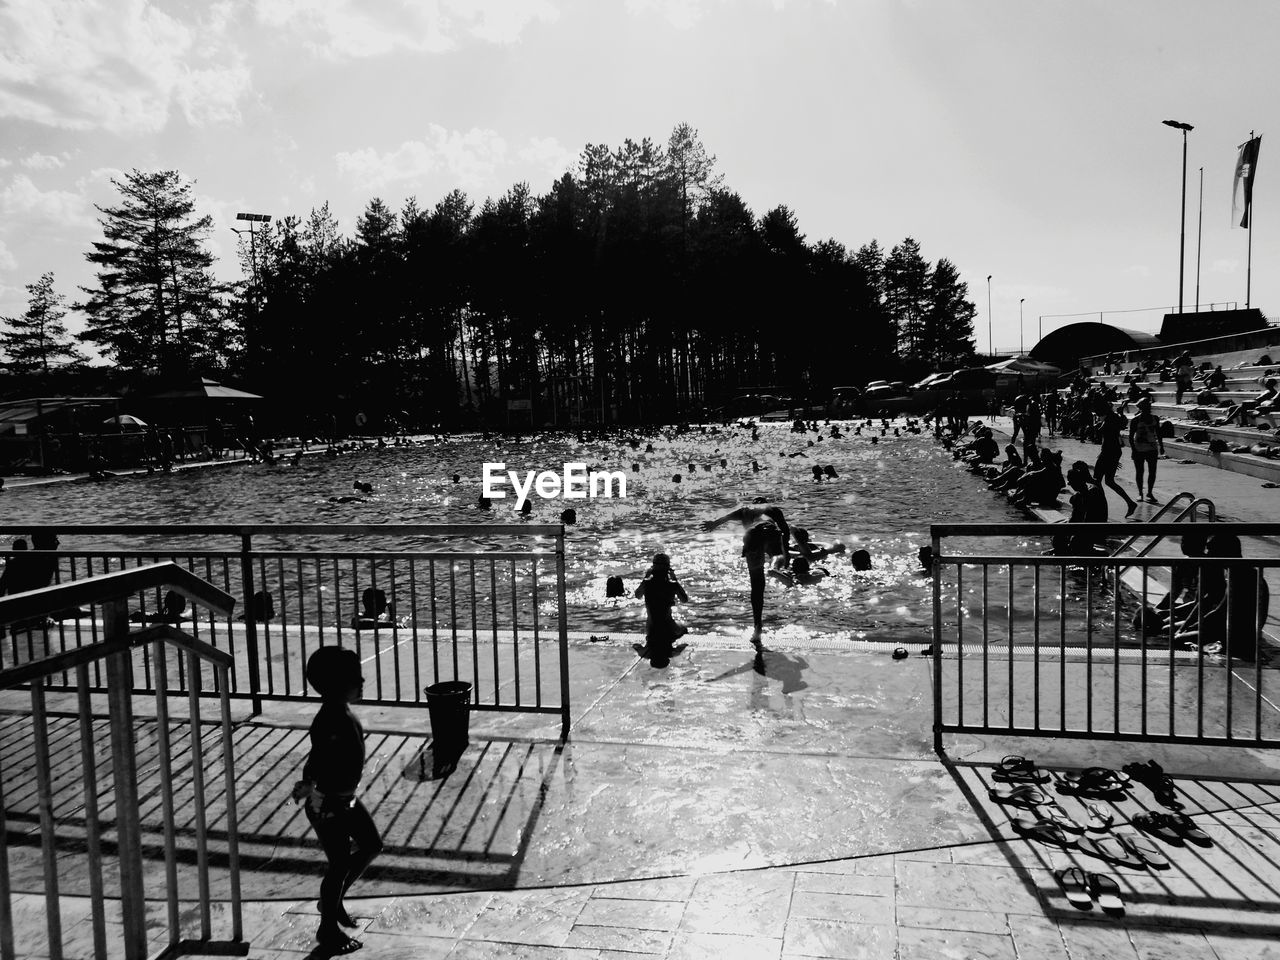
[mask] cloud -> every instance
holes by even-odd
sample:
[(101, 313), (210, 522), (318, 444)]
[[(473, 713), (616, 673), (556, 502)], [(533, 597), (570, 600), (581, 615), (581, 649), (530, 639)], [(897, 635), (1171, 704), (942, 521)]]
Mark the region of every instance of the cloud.
[(16, 259), (8, 249), (3, 240), (0, 240), (0, 269), (9, 270), (13, 270), (17, 268), (17, 263)]
[(227, 34), (232, 18), (229, 4), (215, 4), (190, 23), (181, 22), (152, 0), (11, 0), (0, 7), (0, 117), (77, 130), (103, 129), (122, 134), (153, 132), (165, 126), (175, 106), (193, 126), (238, 120), (238, 103), (249, 93), (249, 74), (241, 53), (228, 42)]
[(454, 49), (462, 42), (471, 38), (499, 44), (515, 43), (532, 21), (554, 22), (560, 14), (550, 0), (437, 0), (433, 3), (422, 3), (417, 0), (396, 0), (375, 4), (353, 0), (260, 0), (254, 8), (261, 23), (298, 39), (315, 54), (333, 59), (372, 57), (399, 51), (438, 53)]
[(7, 224), (25, 229), (43, 226), (79, 227), (92, 226), (95, 221), (88, 202), (82, 194), (58, 189), (43, 191), (27, 176), (19, 173), (0, 193), (0, 216)]
[(493, 130), (474, 128), (465, 132), (453, 131), (431, 124), (424, 139), (407, 141), (388, 153), (369, 148), (337, 154), (335, 158), (340, 172), (354, 181), (373, 189), (401, 183), (419, 183), (428, 176), (439, 174), (465, 190), (500, 189), (499, 172), (514, 174), (518, 178), (532, 169), (540, 173), (560, 173), (569, 168), (575, 155), (561, 147), (554, 138), (533, 138), (513, 152), (503, 137)]
[(64, 167), (67, 153), (59, 156), (37, 153), (21, 160), (19, 164), (28, 169), (54, 169)]

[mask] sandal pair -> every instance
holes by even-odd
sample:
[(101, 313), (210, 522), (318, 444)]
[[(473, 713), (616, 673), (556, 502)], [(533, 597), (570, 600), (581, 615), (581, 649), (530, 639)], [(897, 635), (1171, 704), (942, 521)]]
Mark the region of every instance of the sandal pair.
[(1096, 838), (1082, 837), (1078, 843), (1078, 849), (1082, 852), (1115, 864), (1137, 868), (1168, 869), (1170, 865), (1168, 860), (1148, 836), (1127, 832), (1118, 832), (1111, 835)]
[(993, 770), (992, 777), (996, 781), (1019, 783), (1041, 783), (1047, 781), (1048, 777), (1037, 768), (1033, 761), (1019, 755), (1007, 755), (1002, 759), (997, 767)]
[(1133, 817), (1131, 822), (1142, 831), (1173, 845), (1181, 846), (1186, 841), (1205, 847), (1212, 845), (1212, 840), (1188, 815), (1180, 813), (1150, 812)]
[(1076, 774), (1064, 774), (1059, 777), (1057, 784), (1059, 791), (1064, 793), (1102, 797), (1123, 794), (1131, 779), (1128, 774), (1101, 767), (1090, 767)]
[(1071, 867), (1058, 872), (1058, 877), (1069, 902), (1081, 909), (1090, 909), (1095, 900), (1103, 911), (1115, 912), (1123, 911), (1124, 905), (1119, 895), (1120, 891), (1119, 885), (1111, 876), (1089, 873), (1078, 867)]
[(1182, 810), (1183, 804), (1174, 797), (1176, 789), (1173, 782), (1164, 771), (1160, 764), (1152, 759), (1142, 763), (1129, 763), (1122, 768), (1124, 772), (1145, 785), (1161, 805), (1173, 810)]

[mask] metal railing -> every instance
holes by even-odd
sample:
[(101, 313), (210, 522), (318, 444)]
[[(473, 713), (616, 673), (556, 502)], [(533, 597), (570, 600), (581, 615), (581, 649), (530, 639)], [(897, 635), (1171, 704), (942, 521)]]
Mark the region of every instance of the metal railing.
[[(145, 620), (181, 622), (192, 634), (233, 656), (229, 694), (250, 700), (256, 714), (265, 700), (314, 700), (305, 678), (306, 657), (319, 645), (340, 644), (353, 648), (366, 666), (365, 702), (393, 706), (423, 704), (425, 686), (446, 679), (472, 683), (471, 710), (560, 714), (562, 738), (567, 736), (570, 711), (563, 525), (502, 524), (260, 525), (117, 526), (59, 526), (60, 538), (110, 544), (92, 549), (58, 549), (54, 581), (64, 583), (144, 563), (170, 560), (239, 599), (240, 619), (209, 614), (188, 619), (186, 611), (170, 610), (160, 590), (138, 595), (132, 616)], [(95, 641), (101, 627), (96, 618), (71, 610), (68, 618), (0, 645), (0, 665), (23, 661), (42, 645), (60, 651)], [(138, 690), (154, 692), (156, 667), (145, 649), (134, 664)], [(187, 692), (188, 677), (182, 668), (171, 680), (171, 691)], [(51, 687), (71, 688), (73, 678), (65, 674), (50, 680)], [(0, 525), (0, 535), (27, 534), (27, 528)], [(102, 672), (95, 669), (91, 689), (104, 690)], [(221, 694), (216, 678), (210, 678), (205, 695)], [(11, 555), (25, 563), (32, 553)]]
[[(1204, 508), (1206, 522), (1217, 522), (1216, 507), (1212, 500), (1202, 497), (1198, 498), (1190, 491), (1182, 491), (1171, 498), (1151, 517), (1145, 523), (1158, 523), (1180, 503), (1187, 500), (1187, 506), (1178, 512), (1169, 522), (1196, 521), (1200, 508)], [(1114, 557), (1120, 555), (1133, 546), (1141, 535), (1133, 534), (1111, 552)], [(1145, 556), (1162, 540), (1164, 536), (1154, 536), (1137, 552), (1137, 556)]]
[[(94, 960), (105, 960), (110, 951), (104, 904), (108, 892), (106, 862), (113, 850), (121, 907), (123, 949), (126, 960), (141, 960), (148, 955), (149, 938), (144, 887), (154, 893), (155, 878), (144, 871), (144, 831), (140, 815), (139, 766), (143, 750), (137, 742), (133, 712), (132, 650), (149, 649), (155, 669), (156, 744), (146, 744), (145, 765), (155, 764), (163, 818), (163, 874), (168, 936), (161, 957), (197, 953), (248, 954), (242, 931), (237, 823), (228, 678), (232, 664), (230, 655), (165, 624), (129, 632), (128, 597), (139, 591), (163, 588), (217, 612), (230, 614), (235, 602), (230, 596), (173, 564), (161, 563), (0, 598), (0, 624), (13, 624), (73, 606), (90, 605), (102, 610), (102, 636), (90, 644), (49, 654), (0, 671), (0, 692), (26, 686), (30, 691), (30, 735), (9, 740), (0, 774), (0, 960), (16, 958), (10, 875), (14, 847), (25, 853), (27, 836), (17, 827), (23, 820), (38, 821), (49, 957), (62, 960), (64, 944), (59, 879), (80, 869), (69, 864), (68, 842), (84, 837)], [(179, 869), (175, 837), (175, 793), (179, 786), (169, 722), (167, 647), (175, 647), (187, 664), (191, 800), (194, 805), (198, 935), (186, 938), (179, 910)], [(209, 827), (204, 735), (201, 729), (200, 663), (211, 669), (219, 684), (220, 714), (217, 722), (225, 791), (219, 802), (224, 822), (225, 849), (217, 855), (226, 875), (231, 924), (230, 939), (214, 940), (212, 928)], [(91, 694), (90, 666), (106, 668), (110, 748), (110, 776), (101, 775)], [(52, 722), (46, 700), (52, 677), (74, 674), (75, 722)], [(60, 754), (78, 736), (80, 766), (54, 769), (52, 740)]]
[[(1044, 539), (1055, 534), (1098, 540), (1122, 531), (1143, 536), (1176, 536), (1187, 532), (1186, 524), (1074, 524), (1047, 528), (1043, 523), (933, 525), (934, 746), (941, 751), (944, 733), (970, 733), (1267, 746), (1280, 745), (1280, 678), (1271, 664), (1275, 641), (1267, 635), (1268, 577), (1280, 566), (1280, 550), (1260, 555), (1280, 537), (1280, 524), (1215, 523), (1211, 533), (1251, 539), (1249, 557), (1064, 556), (1040, 554)], [(1138, 575), (1123, 578), (1128, 567)]]

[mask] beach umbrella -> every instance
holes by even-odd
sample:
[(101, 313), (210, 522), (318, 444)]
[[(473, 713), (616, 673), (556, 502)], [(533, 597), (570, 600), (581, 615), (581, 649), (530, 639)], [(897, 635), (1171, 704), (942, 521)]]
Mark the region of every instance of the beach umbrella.
[(116, 428), (122, 432), (143, 432), (148, 428), (148, 424), (137, 417), (132, 415), (125, 414), (108, 418), (102, 421), (103, 425)]

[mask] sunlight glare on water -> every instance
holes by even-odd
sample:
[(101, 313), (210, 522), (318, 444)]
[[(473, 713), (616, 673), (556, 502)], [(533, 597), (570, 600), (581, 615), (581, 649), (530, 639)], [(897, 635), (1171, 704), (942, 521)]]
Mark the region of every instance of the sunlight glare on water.
[[(467, 436), (328, 459), (312, 455), (295, 464), (194, 470), (143, 478), (10, 489), (4, 499), (9, 523), (47, 524), (302, 523), (520, 523), (512, 493), (487, 512), (477, 508), (484, 462), (503, 462), (508, 470), (561, 472), (566, 461), (626, 473), (626, 499), (544, 500), (534, 496), (531, 522), (554, 523), (567, 505), (577, 509), (578, 525), (568, 528), (567, 593), (571, 630), (643, 631), (644, 604), (630, 596), (655, 552), (667, 552), (691, 600), (681, 610), (693, 631), (737, 635), (750, 623), (741, 527), (733, 523), (707, 533), (698, 526), (760, 496), (781, 507), (792, 525), (807, 528), (815, 542), (843, 541), (848, 552), (823, 562), (832, 575), (816, 585), (790, 589), (770, 580), (766, 595), (765, 628), (798, 628), (806, 633), (886, 640), (926, 640), (931, 621), (930, 581), (917, 572), (917, 552), (932, 522), (1000, 522), (1024, 519), (1001, 498), (991, 494), (927, 435), (884, 436), (874, 445), (843, 422), (841, 438), (791, 433), (789, 424), (762, 424), (754, 444), (749, 430), (730, 427), (673, 436), (637, 433), (638, 450), (625, 439), (577, 441), (571, 436), (519, 438)], [(125, 539), (64, 538), (64, 548), (129, 546)], [(329, 498), (351, 495), (354, 480), (371, 482), (374, 490), (360, 501), (339, 504)], [(628, 597), (606, 600), (605, 581), (612, 574), (625, 578)], [(873, 569), (855, 573), (847, 555), (858, 548), (871, 553)], [(839, 478), (817, 484), (812, 480), (813, 465), (833, 466)]]

